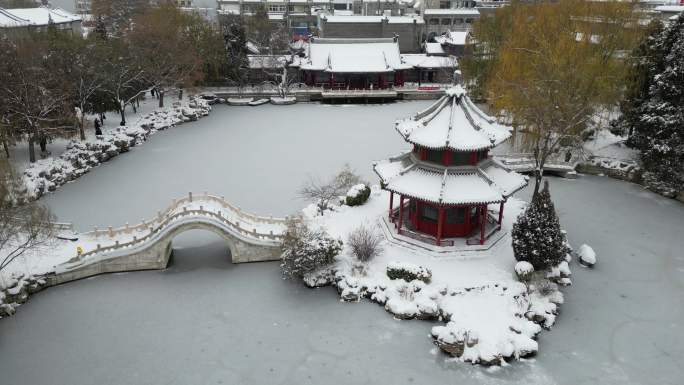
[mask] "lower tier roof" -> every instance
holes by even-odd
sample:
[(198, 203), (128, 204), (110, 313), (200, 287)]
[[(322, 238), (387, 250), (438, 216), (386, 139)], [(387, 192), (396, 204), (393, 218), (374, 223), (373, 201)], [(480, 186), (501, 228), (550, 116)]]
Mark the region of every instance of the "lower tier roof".
[(374, 165), (374, 169), (381, 179), (386, 189), (409, 197), (433, 203), (445, 205), (478, 204), (498, 203), (504, 201), (511, 195), (527, 185), (527, 178), (517, 173), (508, 170), (502, 165), (490, 159), (484, 160), (476, 166), (446, 167), (432, 166), (416, 160), (411, 154), (407, 153), (401, 156), (378, 162)]

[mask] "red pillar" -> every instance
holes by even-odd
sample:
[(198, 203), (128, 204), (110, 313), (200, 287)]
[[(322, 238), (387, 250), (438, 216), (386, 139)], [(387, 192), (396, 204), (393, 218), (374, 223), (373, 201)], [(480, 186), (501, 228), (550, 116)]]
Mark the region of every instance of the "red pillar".
[(390, 191), (389, 212), (389, 216), (390, 220), (393, 220), (392, 216), (393, 206), (393, 193), (394, 192)]
[(438, 209), (438, 222), (437, 235), (437, 239), (436, 243), (439, 247), (441, 243), (443, 224), (444, 220), (444, 209), (441, 205)]
[(334, 73), (331, 72), (330, 74), (329, 81), (329, 86), (332, 90), (333, 87), (334, 81)]
[(499, 227), (501, 226), (503, 217), (504, 207), (505, 201), (502, 201), (500, 204), (500, 208), (499, 212), (498, 223)]
[(311, 80), (312, 86), (315, 86), (316, 84), (316, 74), (315, 72), (311, 72)]
[(482, 206), (480, 206), (481, 215), (480, 234), (480, 245), (484, 244), (485, 236), (485, 229), (487, 217), (486, 218), (487, 212), (486, 205)]
[(397, 224), (397, 228), (399, 235), (401, 232), (401, 228), (403, 221), (404, 198), (404, 196), (400, 194), (400, 198), (399, 217), (399, 223)]

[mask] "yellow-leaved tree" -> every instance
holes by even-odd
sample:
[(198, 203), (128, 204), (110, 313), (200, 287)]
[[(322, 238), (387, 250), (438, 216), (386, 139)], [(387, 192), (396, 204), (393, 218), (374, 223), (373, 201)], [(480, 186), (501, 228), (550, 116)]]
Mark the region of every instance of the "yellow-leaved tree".
[[(499, 23), (508, 29), (497, 35), (496, 50), (492, 55), (492, 66), (486, 80), (486, 95), (493, 109), (510, 117), (522, 133), (520, 144), (524, 150), (532, 153), (536, 164), (534, 194), (536, 198), (541, 183), (542, 171), (549, 157), (568, 148), (581, 145), (582, 134), (598, 111), (614, 107), (622, 95), (624, 80), (628, 73), (625, 59), (635, 45), (641, 30), (632, 3), (616, 1), (563, 0), (556, 2), (513, 2), (506, 12), (508, 23)], [(481, 39), (477, 43), (487, 45), (488, 41)]]

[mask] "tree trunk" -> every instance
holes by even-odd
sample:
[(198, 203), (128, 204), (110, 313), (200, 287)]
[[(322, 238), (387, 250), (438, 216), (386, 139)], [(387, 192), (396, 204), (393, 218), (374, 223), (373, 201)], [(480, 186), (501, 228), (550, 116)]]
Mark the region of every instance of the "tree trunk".
[(543, 170), (545, 163), (545, 157), (544, 157), (538, 161), (538, 166), (535, 170), (534, 176), (535, 178), (535, 182), (532, 199), (533, 200), (536, 198), (539, 192), (542, 183), (543, 174)]
[(6, 139), (3, 139), (2, 142), (4, 151), (7, 158), (8, 160), (10, 157), (10, 153), (8, 144)]
[(120, 101), (120, 111), (121, 117), (120, 126), (124, 126), (126, 125), (125, 114), (125, 106), (122, 101), (121, 103)]
[(83, 115), (80, 120), (80, 125), (79, 130), (80, 136), (80, 140), (85, 141), (86, 138), (85, 133), (84, 125), (85, 123), (85, 119)]
[(537, 169), (535, 172), (534, 177), (535, 181), (532, 199), (533, 200), (537, 197), (541, 184), (542, 178), (542, 174), (541, 170)]
[(163, 90), (158, 90), (159, 100), (159, 107), (162, 108), (164, 107), (164, 95), (165, 91)]
[(34, 138), (32, 134), (29, 134), (29, 157), (30, 163), (35, 163), (36, 161), (35, 151), (34, 144)]
[(43, 134), (41, 134), (39, 138), (39, 146), (43, 154), (47, 153), (47, 137)]

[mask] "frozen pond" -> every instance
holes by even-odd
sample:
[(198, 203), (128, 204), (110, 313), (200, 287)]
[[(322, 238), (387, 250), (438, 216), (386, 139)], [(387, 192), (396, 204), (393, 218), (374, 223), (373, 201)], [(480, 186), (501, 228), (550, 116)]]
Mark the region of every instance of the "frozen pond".
[[(536, 359), (493, 370), (448, 361), (432, 347), (428, 335), (432, 322), (395, 320), (379, 306), (367, 302), (341, 303), (333, 289), (308, 290), (299, 284), (281, 280), (276, 263), (230, 265), (227, 247), (213, 234), (191, 231), (176, 238), (173, 266), (167, 270), (103, 276), (55, 287), (36, 295), (13, 316), (0, 321), (0, 383), (5, 384), (289, 384), (367, 384), (371, 383), (422, 384), (444, 383), (679, 384), (684, 373), (684, 334), (681, 330), (684, 317), (684, 205), (649, 193), (637, 186), (605, 178), (584, 176), (576, 180), (552, 179), (552, 195), (574, 246), (587, 242), (599, 255), (595, 270), (583, 269), (573, 262), (573, 286), (565, 290), (567, 302), (553, 331), (540, 334), (540, 353)], [(287, 107), (265, 106), (258, 108), (218, 107), (208, 118), (152, 136), (149, 142), (112, 161), (44, 199), (62, 220), (75, 222), (80, 229), (139, 221), (189, 190), (214, 192), (260, 214), (288, 215), (302, 206), (295, 192), (308, 175), (329, 176), (346, 162), (374, 182), (370, 162), (401, 151), (405, 145), (392, 127), (393, 120), (426, 107), (427, 102), (369, 106), (296, 105)]]

